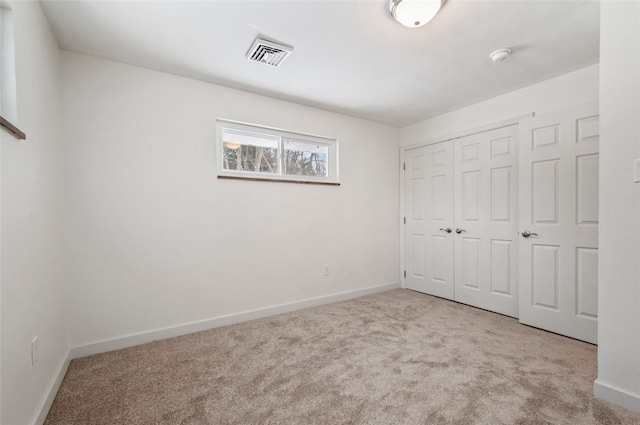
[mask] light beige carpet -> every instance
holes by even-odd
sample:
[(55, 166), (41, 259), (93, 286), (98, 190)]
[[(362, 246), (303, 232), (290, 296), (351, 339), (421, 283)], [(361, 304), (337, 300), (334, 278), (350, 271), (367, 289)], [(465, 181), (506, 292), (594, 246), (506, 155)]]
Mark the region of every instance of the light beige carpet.
[(640, 424), (640, 416), (593, 398), (593, 382), (596, 377), (596, 346), (520, 325), (517, 320), (407, 290), (395, 290), (379, 294), (93, 356), (73, 361), (47, 418), (46, 425), (153, 424), (191, 425), (210, 424), (563, 424)]

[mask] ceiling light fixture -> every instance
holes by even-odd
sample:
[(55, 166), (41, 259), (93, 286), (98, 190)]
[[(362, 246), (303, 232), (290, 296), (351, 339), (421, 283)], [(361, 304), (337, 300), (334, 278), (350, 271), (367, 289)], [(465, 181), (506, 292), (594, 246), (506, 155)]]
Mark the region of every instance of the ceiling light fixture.
[(429, 22), (438, 12), (441, 8), (445, 0), (390, 0), (389, 7), (389, 12), (394, 19), (406, 27), (415, 28), (422, 26)]
[(489, 56), (493, 62), (499, 62), (505, 60), (511, 53), (511, 49), (507, 48), (501, 48), (491, 53)]

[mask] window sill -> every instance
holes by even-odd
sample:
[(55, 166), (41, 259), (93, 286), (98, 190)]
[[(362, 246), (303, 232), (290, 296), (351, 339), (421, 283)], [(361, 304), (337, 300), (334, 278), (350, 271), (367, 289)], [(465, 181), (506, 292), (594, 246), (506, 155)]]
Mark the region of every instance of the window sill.
[(17, 138), (21, 140), (25, 140), (27, 135), (10, 122), (4, 118), (5, 117), (0, 116), (0, 126), (8, 131), (12, 134)]
[(242, 176), (238, 176), (218, 175), (218, 179), (244, 180), (251, 181), (271, 182), (286, 183), (304, 184), (319, 185), (340, 186), (340, 183), (334, 182), (313, 181), (305, 180), (276, 179), (272, 178), (246, 177)]

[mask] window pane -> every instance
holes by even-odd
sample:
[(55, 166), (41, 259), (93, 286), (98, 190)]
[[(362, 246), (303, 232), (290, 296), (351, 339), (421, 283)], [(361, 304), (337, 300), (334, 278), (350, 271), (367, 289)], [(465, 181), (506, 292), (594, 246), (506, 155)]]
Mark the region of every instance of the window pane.
[(316, 176), (329, 177), (328, 163), (329, 151), (329, 146), (295, 139), (284, 139), (284, 158), (285, 174), (292, 175)]
[(250, 180), (263, 179), (271, 181), (309, 182), (321, 184), (338, 184), (337, 140), (325, 137), (301, 134), (273, 128), (223, 120), (217, 120), (218, 174), (220, 178), (231, 178), (240, 179), (245, 178)]
[(13, 12), (4, 6), (4, 2), (0, 1), (0, 115), (15, 125), (18, 125), (17, 106), (16, 78), (15, 57), (14, 35), (13, 18)]
[(223, 146), (223, 168), (229, 170), (244, 171), (275, 174), (279, 174), (279, 154), (278, 150), (279, 138), (275, 136), (222, 128)]

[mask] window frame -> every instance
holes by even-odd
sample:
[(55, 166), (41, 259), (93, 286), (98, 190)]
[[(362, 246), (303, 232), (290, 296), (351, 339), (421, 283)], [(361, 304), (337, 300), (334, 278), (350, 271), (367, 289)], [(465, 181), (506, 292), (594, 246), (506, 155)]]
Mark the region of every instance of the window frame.
[[(310, 184), (339, 185), (338, 140), (334, 138), (303, 133), (224, 119), (216, 119), (216, 146), (218, 179), (236, 179), (256, 181), (284, 182)], [(278, 138), (278, 173), (270, 173), (224, 169), (224, 150), (223, 133), (224, 129), (260, 134)], [(284, 149), (286, 139), (292, 139), (300, 142), (327, 146), (329, 151), (327, 161), (328, 176), (312, 176), (289, 174), (285, 174)]]
[(0, 107), (0, 127), (8, 131), (19, 139), (26, 139), (26, 134), (17, 127), (17, 91), (16, 68), (15, 43), (13, 11), (8, 2), (4, 0), (0, 0), (0, 96), (1, 100)]

